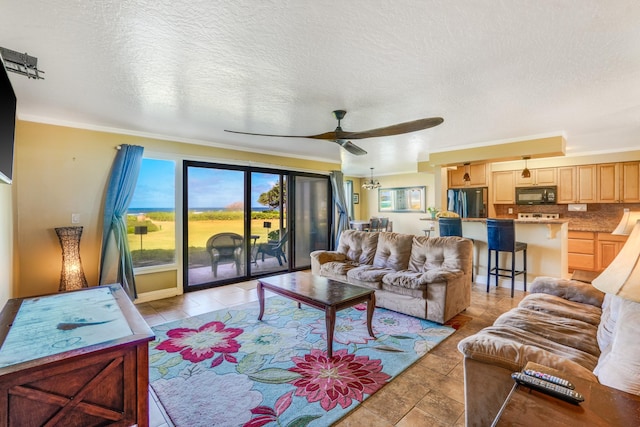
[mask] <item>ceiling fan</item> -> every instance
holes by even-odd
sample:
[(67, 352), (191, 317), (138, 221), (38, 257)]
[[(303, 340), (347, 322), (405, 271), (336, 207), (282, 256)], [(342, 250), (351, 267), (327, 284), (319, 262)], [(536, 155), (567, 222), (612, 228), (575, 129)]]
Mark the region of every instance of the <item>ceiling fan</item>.
[(363, 139), (368, 138), (390, 136), (413, 132), (433, 127), (442, 123), (443, 119), (439, 117), (425, 118), (375, 129), (357, 132), (342, 131), (340, 123), (346, 114), (346, 110), (336, 110), (332, 112), (338, 121), (338, 124), (335, 130), (315, 135), (298, 136), (292, 135), (284, 135), (264, 134), (225, 130), (227, 132), (250, 135), (277, 137), (308, 138), (313, 139), (329, 140), (337, 143), (346, 150), (352, 154), (357, 155), (364, 155), (368, 153), (365, 150), (352, 143), (349, 139)]

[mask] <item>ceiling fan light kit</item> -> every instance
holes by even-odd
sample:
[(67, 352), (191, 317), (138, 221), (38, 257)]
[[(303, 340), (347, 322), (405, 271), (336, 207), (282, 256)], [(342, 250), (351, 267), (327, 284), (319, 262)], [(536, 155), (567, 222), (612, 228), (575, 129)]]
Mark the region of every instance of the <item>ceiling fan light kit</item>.
[(365, 131), (355, 132), (344, 131), (341, 127), (341, 120), (346, 116), (347, 110), (334, 110), (333, 113), (338, 122), (338, 124), (335, 130), (315, 135), (288, 135), (266, 134), (243, 132), (239, 131), (225, 130), (227, 132), (241, 134), (258, 136), (279, 137), (302, 138), (327, 140), (332, 141), (338, 144), (348, 152), (355, 155), (364, 155), (368, 153), (365, 150), (352, 143), (350, 140), (355, 139), (361, 139), (378, 137), (391, 136), (418, 131), (436, 126), (442, 123), (443, 119), (439, 117), (425, 118)]
[(530, 171), (527, 166), (527, 160), (530, 159), (530, 156), (523, 156), (523, 158), (525, 161), (525, 167), (522, 171), (521, 176), (523, 178), (530, 178), (531, 174)]
[(370, 168), (371, 170), (371, 176), (370, 180), (366, 181), (362, 184), (362, 188), (366, 190), (371, 190), (376, 189), (381, 187), (381, 185), (378, 180), (374, 180), (373, 175), (373, 169), (375, 168)]

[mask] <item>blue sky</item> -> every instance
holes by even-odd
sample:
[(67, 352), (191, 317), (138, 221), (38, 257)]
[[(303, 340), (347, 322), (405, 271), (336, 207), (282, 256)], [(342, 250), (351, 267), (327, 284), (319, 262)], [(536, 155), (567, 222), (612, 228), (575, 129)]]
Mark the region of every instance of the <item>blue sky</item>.
[[(193, 167), (189, 169), (189, 208), (225, 207), (233, 203), (243, 201), (244, 184), (243, 177), (245, 172), (232, 170), (200, 168)], [(142, 165), (133, 199), (130, 204), (130, 208), (169, 208), (174, 206), (175, 195), (175, 162), (167, 160), (143, 159)], [(278, 180), (278, 174), (252, 173), (252, 207), (263, 207), (257, 201), (260, 194), (270, 189)]]

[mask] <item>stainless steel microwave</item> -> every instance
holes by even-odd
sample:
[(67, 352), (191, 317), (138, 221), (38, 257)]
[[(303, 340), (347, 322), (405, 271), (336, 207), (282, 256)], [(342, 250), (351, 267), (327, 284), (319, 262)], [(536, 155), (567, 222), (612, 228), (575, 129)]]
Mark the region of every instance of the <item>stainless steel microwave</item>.
[(537, 186), (535, 187), (516, 187), (516, 204), (521, 205), (542, 205), (557, 204), (557, 186)]

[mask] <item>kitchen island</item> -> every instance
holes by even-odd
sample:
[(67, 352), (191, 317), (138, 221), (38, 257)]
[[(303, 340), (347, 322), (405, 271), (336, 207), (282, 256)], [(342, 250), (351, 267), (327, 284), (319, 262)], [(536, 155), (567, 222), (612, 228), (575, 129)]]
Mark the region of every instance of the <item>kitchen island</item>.
[[(527, 253), (527, 283), (531, 282), (538, 276), (549, 276), (561, 278), (570, 278), (568, 271), (568, 221), (563, 219), (515, 219), (516, 240), (528, 244)], [(488, 258), (486, 218), (462, 218), (463, 236), (474, 240), (474, 257), (475, 279), (476, 283), (487, 283), (487, 272)], [(511, 265), (510, 254), (500, 252), (500, 268), (506, 268)], [(523, 290), (523, 276), (516, 276), (515, 289)], [(510, 279), (500, 278), (500, 286), (511, 287)], [(516, 269), (521, 269), (522, 264), (520, 253), (516, 257)], [(492, 279), (492, 286), (496, 283)]]

